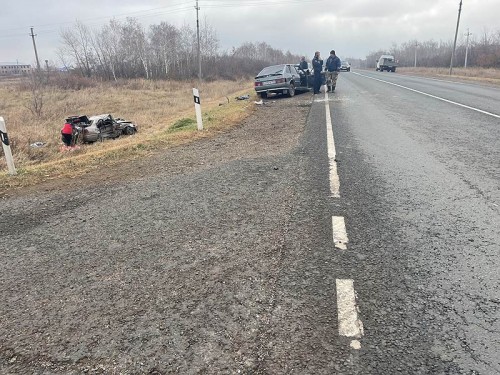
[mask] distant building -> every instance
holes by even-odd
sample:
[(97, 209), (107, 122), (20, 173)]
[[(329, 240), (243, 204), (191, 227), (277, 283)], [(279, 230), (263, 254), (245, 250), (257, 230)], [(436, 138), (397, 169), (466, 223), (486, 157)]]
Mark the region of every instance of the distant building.
[(9, 62), (5, 63), (1, 63), (0, 61), (0, 76), (1, 76), (24, 75), (29, 73), (30, 71), (31, 73), (31, 65), (27, 64), (11, 63)]

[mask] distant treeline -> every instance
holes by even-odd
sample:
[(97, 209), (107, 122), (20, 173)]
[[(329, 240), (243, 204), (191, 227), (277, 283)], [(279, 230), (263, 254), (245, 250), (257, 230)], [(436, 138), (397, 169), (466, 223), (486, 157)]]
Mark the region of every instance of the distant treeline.
[[(441, 41), (437, 42), (433, 40), (422, 42), (416, 40), (412, 40), (398, 45), (394, 44), (389, 50), (382, 50), (371, 52), (366, 58), (366, 60), (358, 60), (359, 67), (374, 68), (377, 60), (382, 54), (393, 54), (398, 61), (400, 66), (411, 67), (415, 66), (415, 51), (416, 53), (416, 65), (419, 67), (449, 67), (450, 65), (453, 46), (453, 41), (449, 41), (445, 42)], [(467, 55), (467, 66), (473, 67), (492, 68), (500, 68), (500, 30), (493, 32), (484, 32), (480, 35), (472, 34), (469, 40), (469, 45)], [(464, 66), (466, 53), (466, 38), (462, 38), (457, 44), (454, 61), (454, 67)]]
[[(59, 57), (67, 70), (79, 73), (84, 77), (93, 77), (108, 80), (115, 80), (127, 78), (164, 79), (190, 79), (198, 76), (198, 46), (196, 29), (188, 25), (177, 27), (165, 22), (145, 28), (135, 18), (129, 18), (123, 22), (113, 20), (98, 30), (91, 29), (84, 24), (77, 22), (72, 28), (61, 31), (62, 45), (58, 52)], [(252, 76), (258, 73), (263, 66), (274, 64), (299, 61), (299, 56), (273, 48), (265, 42), (255, 43), (246, 43), (229, 51), (220, 51), (218, 38), (214, 28), (206, 23), (200, 26), (200, 48), (203, 78), (207, 80), (220, 78), (229, 79), (245, 76)]]

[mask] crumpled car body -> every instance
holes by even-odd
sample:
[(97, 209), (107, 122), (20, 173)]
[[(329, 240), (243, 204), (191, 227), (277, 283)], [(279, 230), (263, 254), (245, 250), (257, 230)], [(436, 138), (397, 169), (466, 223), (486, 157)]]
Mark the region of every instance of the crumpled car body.
[(129, 121), (120, 118), (116, 118), (118, 119), (115, 119), (118, 124), (120, 129), (122, 132), (122, 134), (129, 135), (135, 134), (137, 131), (137, 125)]
[(130, 135), (134, 134), (137, 130), (137, 126), (131, 122), (121, 119), (114, 119), (111, 114), (103, 114), (89, 117), (85, 116), (74, 117), (75, 121), (74, 124), (83, 143), (92, 143), (97, 141), (101, 141), (105, 139), (114, 139), (123, 134)]

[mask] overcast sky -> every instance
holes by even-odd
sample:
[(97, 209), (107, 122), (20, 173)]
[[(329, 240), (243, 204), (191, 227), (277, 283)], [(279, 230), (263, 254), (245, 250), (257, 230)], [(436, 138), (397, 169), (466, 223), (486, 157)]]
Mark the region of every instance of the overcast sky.
[[(222, 49), (228, 49), (248, 41), (264, 41), (275, 47), (311, 58), (315, 50), (320, 50), (325, 57), (331, 49), (335, 49), (340, 57), (354, 57), (365, 58), (369, 52), (381, 49), (389, 49), (393, 43), (399, 43), (411, 40), (452, 40), (454, 36), (460, 0), (237, 0), (199, 0), (201, 21), (205, 20), (215, 27)], [(31, 63), (35, 61), (30, 29), (33, 25), (40, 61), (47, 59), (53, 64), (59, 65), (56, 50), (61, 44), (59, 34), (62, 27), (69, 27), (77, 20), (97, 28), (112, 19), (124, 20), (127, 16), (136, 18), (146, 26), (164, 21), (180, 27), (184, 22), (196, 26), (195, 0), (87, 0), (83, 1), (63, 0), (34, 0), (12, 1), (3, 0), (0, 9), (0, 62)], [(474, 38), (479, 38), (485, 31), (494, 32), (500, 30), (500, 0), (464, 0), (460, 25), (459, 37), (463, 39), (468, 27)]]

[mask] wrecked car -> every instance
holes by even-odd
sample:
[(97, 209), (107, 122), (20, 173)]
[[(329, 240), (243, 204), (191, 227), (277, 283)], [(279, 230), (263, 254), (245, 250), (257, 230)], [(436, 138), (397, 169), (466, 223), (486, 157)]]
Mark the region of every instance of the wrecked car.
[(137, 126), (133, 123), (119, 118), (114, 119), (111, 114), (103, 114), (89, 117), (85, 116), (71, 116), (65, 120), (68, 121), (74, 125), (77, 135), (77, 142), (88, 143), (92, 143), (99, 140), (101, 141), (105, 139), (114, 139), (123, 134), (127, 135), (131, 135), (137, 132)]

